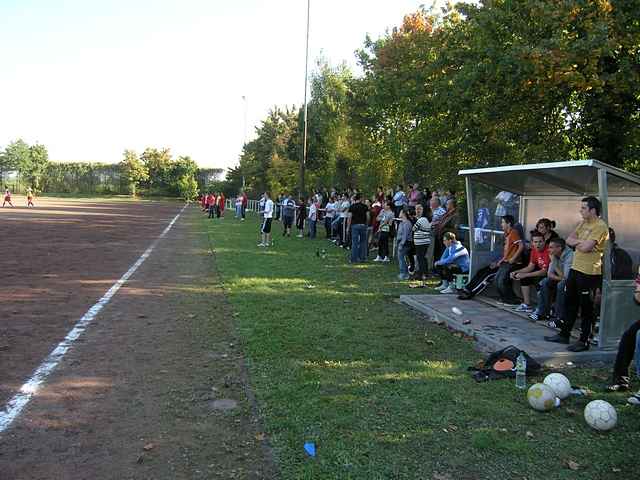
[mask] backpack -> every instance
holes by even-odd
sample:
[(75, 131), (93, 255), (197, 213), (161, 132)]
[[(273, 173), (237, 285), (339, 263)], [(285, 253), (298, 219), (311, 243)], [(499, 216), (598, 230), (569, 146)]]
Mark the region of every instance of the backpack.
[(526, 360), (527, 366), (526, 371), (527, 375), (533, 375), (538, 373), (541, 369), (541, 365), (524, 351), (512, 345), (501, 350), (491, 353), (480, 368), (474, 367), (469, 367), (469, 370), (473, 371), (472, 376), (477, 382), (481, 382), (504, 378), (513, 378), (516, 376), (515, 367), (517, 359), (520, 353), (523, 353)]

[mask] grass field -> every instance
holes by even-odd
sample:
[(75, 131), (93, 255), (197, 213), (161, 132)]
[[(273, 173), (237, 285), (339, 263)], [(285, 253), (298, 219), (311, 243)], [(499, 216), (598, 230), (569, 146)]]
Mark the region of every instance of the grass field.
[[(387, 479), (392, 478), (475, 479), (516, 478), (629, 478), (640, 471), (633, 454), (640, 444), (640, 409), (625, 405), (626, 394), (595, 394), (588, 398), (573, 397), (552, 413), (538, 413), (529, 408), (524, 392), (517, 391), (511, 379), (477, 384), (466, 370), (481, 358), (470, 341), (429, 322), (397, 303), (398, 295), (408, 292), (406, 284), (396, 281), (396, 265), (348, 265), (345, 251), (332, 246), (324, 239), (281, 238), (280, 224), (274, 223), (275, 247), (267, 249), (258, 248), (258, 223), (254, 218), (242, 223), (229, 218), (215, 223), (203, 218), (226, 293), (231, 302), (248, 363), (251, 380), (283, 478)], [(590, 429), (583, 420), (582, 411), (588, 400), (604, 397), (617, 407), (620, 425), (606, 435)], [(574, 369), (565, 372), (575, 384), (601, 391), (608, 377), (608, 370)], [(304, 455), (303, 444), (309, 440), (317, 441), (318, 453), (315, 460)], [(317, 248), (327, 248), (328, 258), (316, 257)], [(578, 465), (577, 470), (569, 469), (569, 461)]]

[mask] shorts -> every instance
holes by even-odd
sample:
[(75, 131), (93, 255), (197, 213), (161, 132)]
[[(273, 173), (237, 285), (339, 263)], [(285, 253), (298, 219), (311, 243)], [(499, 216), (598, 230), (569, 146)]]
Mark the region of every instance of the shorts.
[(284, 228), (291, 228), (293, 223), (293, 216), (283, 216), (283, 224)]
[(272, 218), (265, 218), (262, 225), (261, 229), (261, 233), (268, 234), (272, 231), (271, 230)]

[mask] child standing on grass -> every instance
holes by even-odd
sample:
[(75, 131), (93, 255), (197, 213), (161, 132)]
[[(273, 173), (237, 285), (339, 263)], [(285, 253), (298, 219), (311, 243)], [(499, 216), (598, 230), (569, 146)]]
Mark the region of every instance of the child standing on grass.
[(4, 199), (2, 207), (4, 207), (7, 202), (11, 207), (14, 207), (11, 201), (11, 193), (7, 186), (6, 188), (5, 186), (5, 192)]
[(401, 221), (397, 231), (396, 238), (397, 251), (399, 268), (399, 273), (398, 278), (401, 280), (408, 280), (409, 278), (407, 260), (410, 250), (411, 237), (412, 231), (412, 224), (410, 220), (406, 209), (402, 208), (400, 211), (400, 217)]
[(312, 197), (309, 201), (308, 223), (309, 237), (313, 239), (316, 237), (316, 230), (319, 206), (316, 202), (315, 197)]

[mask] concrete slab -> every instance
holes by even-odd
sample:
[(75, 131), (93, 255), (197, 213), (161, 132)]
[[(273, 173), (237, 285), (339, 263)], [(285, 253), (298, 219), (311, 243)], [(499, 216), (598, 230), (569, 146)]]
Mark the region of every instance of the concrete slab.
[[(544, 341), (544, 335), (553, 335), (556, 331), (539, 322), (533, 322), (524, 314), (520, 314), (507, 307), (500, 306), (493, 300), (481, 297), (477, 299), (464, 301), (457, 299), (455, 295), (431, 294), (421, 295), (400, 295), (400, 302), (424, 314), (433, 322), (445, 324), (455, 330), (475, 338), (481, 350), (491, 352), (513, 345), (525, 351), (538, 361), (547, 366), (562, 366), (570, 362), (574, 364), (595, 363), (613, 363), (616, 354), (615, 350), (602, 350), (593, 346), (589, 351), (577, 353), (569, 352), (564, 345)], [(462, 311), (462, 315), (458, 315), (452, 311), (455, 306)]]

